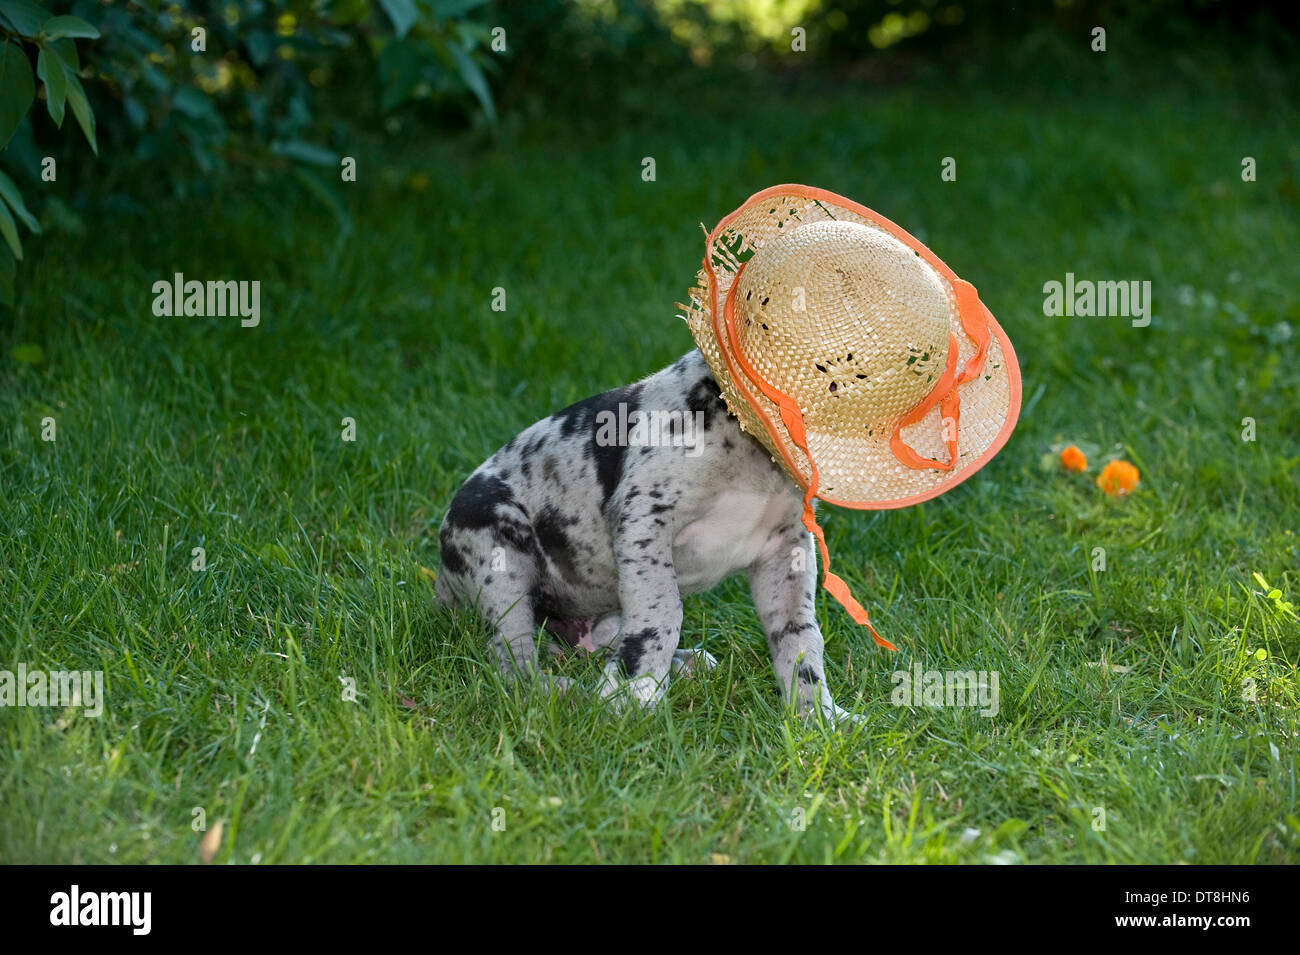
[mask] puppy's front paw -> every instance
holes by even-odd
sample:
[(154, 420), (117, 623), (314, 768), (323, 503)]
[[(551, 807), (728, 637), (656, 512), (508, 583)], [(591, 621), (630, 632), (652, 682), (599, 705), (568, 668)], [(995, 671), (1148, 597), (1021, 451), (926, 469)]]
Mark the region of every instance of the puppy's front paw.
[(522, 693), (527, 694), (539, 693), (549, 695), (562, 695), (577, 688), (577, 683), (569, 678), (542, 672), (535, 664), (511, 669), (505, 673), (507, 681)]
[(835, 725), (837, 729), (845, 729), (868, 724), (866, 715), (850, 712), (832, 703), (830, 712), (822, 714)]
[(717, 659), (703, 648), (696, 648), (692, 649), (680, 649), (673, 652), (672, 672), (677, 675), (687, 676), (699, 672), (713, 670), (719, 665)]
[(576, 688), (576, 682), (568, 678), (549, 674), (538, 674), (537, 681), (540, 688), (545, 692), (551, 695), (563, 695)]
[(802, 718), (810, 720), (823, 719), (837, 730), (844, 730), (866, 725), (868, 717), (844, 709), (828, 699), (816, 702), (804, 702), (797, 706), (797, 712)]
[(604, 669), (598, 696), (612, 704), (617, 712), (621, 713), (630, 705), (638, 705), (646, 709), (652, 709), (663, 697), (666, 691), (667, 680), (660, 682), (648, 674), (629, 679), (620, 672), (617, 663), (610, 663)]

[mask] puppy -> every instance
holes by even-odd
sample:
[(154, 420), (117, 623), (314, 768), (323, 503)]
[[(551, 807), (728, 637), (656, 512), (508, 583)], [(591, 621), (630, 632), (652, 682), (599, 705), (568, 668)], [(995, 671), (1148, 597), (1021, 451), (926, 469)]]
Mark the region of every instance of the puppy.
[(835, 722), (861, 720), (834, 703), (826, 685), (822, 636), (815, 613), (816, 569), (813, 539), (802, 523), (802, 492), (728, 411), (712, 372), (697, 350), (638, 383), (586, 399), (527, 428), (475, 470), (454, 497), (439, 532), (442, 564), (435, 591), (443, 606), (476, 607), (493, 628), (490, 651), (506, 677), (538, 677), (535, 635), (542, 629), (571, 645), (608, 652), (599, 695), (653, 706), (665, 692), (671, 674), (715, 663), (703, 650), (680, 650), (683, 595), (707, 590), (734, 573), (745, 572), (767, 640), (776, 678), (786, 701), (806, 716), (819, 714)]

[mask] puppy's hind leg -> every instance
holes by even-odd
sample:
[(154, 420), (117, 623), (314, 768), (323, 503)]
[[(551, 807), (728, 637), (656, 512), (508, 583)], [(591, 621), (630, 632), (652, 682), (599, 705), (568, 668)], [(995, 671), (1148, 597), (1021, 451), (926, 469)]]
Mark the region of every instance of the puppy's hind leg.
[(440, 533), (443, 568), (438, 579), (437, 595), (442, 602), (456, 606), (474, 606), (493, 631), (488, 647), (502, 675), (511, 681), (523, 677), (537, 677), (548, 685), (563, 689), (568, 682), (538, 674), (535, 637), (536, 627), (531, 590), (539, 577), (532, 531), (521, 509), (510, 500), (493, 501), (497, 506), (490, 520), (485, 520), (482, 505), (472, 512), (467, 505), (458, 507), (464, 489), (454, 502)]
[(507, 553), (506, 562), (520, 561), (520, 573), (505, 576), (500, 573), (486, 575), (478, 597), (479, 613), (494, 629), (488, 645), (502, 675), (512, 681), (527, 678), (538, 682), (550, 690), (562, 692), (570, 688), (570, 680), (539, 672), (535, 636), (537, 632), (533, 598), (528, 589), (532, 584), (530, 557), (517, 553)]

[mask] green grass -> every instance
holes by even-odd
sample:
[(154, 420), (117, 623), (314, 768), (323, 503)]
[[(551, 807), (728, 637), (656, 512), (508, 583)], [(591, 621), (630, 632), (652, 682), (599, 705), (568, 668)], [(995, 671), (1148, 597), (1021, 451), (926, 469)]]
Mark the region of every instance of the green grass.
[[(648, 78), (599, 114), (524, 101), (493, 136), (409, 133), (398, 148), (358, 147), (360, 182), (339, 188), (356, 228), (339, 239), (329, 213), (287, 183), (224, 185), (207, 203), (150, 205), (147, 217), (93, 221), (82, 240), (55, 233), (31, 244), (18, 310), (0, 326), (0, 668), (103, 669), (109, 698), (102, 718), (30, 708), (0, 710), (0, 859), (12, 862), (197, 861), (196, 806), (225, 827), (217, 861), (1273, 862), (1300, 862), (1296, 745), (1300, 627), (1280, 601), (1299, 602), (1300, 428), (1296, 423), (1300, 175), (1294, 81), (1269, 61), (1149, 56), (1086, 61), (1031, 48), (1057, 78), (1037, 85), (969, 73), (963, 83), (875, 84)], [(704, 644), (723, 661), (715, 673), (674, 684), (656, 713), (617, 715), (590, 697), (524, 698), (503, 687), (487, 661), (481, 622), (437, 609), (422, 566), (437, 567), (436, 530), (450, 495), (475, 465), (526, 424), (576, 399), (654, 371), (692, 346), (672, 307), (691, 283), (707, 226), (760, 187), (800, 180), (848, 194), (905, 225), (976, 286), (1017, 345), (1025, 380), (1025, 413), (1007, 448), (979, 475), (942, 499), (900, 512), (823, 512), (839, 571), (901, 653), (880, 652), (834, 605), (822, 605), (832, 692), (871, 722), (852, 734), (803, 723), (781, 710), (756, 617), (739, 580), (686, 602), (685, 641)], [(191, 277), (262, 280), (262, 326), (243, 330), (235, 319), (154, 318), (150, 285), (178, 270)], [(1044, 318), (1042, 284), (1065, 275), (1153, 281), (1155, 320)], [(1000, 714), (890, 705), (891, 673), (920, 661), (925, 668), (999, 671)], [(1114, 450), (1140, 466), (1143, 484), (1130, 500), (1107, 500), (1093, 486), (1098, 458)], [(1039, 467), (1061, 441), (1096, 448), (1087, 477)], [(570, 657), (553, 668), (592, 683), (594, 664)], [(1259, 182), (1240, 181), (1244, 155), (1258, 159)], [(34, 366), (11, 356), (26, 343), (44, 351)], [(958, 182), (939, 180), (943, 156), (957, 158)], [(657, 158), (657, 182), (640, 180), (642, 157)], [(507, 289), (507, 312), (488, 308), (494, 286)], [(189, 570), (193, 547), (207, 548), (207, 571)], [(57, 441), (40, 440), (42, 417), (57, 419)], [(356, 419), (356, 443), (340, 440), (342, 417)], [(1245, 416), (1257, 420), (1258, 441), (1240, 440)], [(357, 702), (344, 701), (340, 677), (355, 679)]]

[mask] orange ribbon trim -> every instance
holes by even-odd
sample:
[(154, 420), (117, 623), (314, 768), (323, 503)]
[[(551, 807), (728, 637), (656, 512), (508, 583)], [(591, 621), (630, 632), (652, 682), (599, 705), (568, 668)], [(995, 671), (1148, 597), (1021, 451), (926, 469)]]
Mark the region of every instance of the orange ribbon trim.
[[(953, 278), (959, 318), (964, 331), (976, 344), (976, 351), (959, 375), (955, 375), (958, 346), (955, 336), (950, 332), (946, 369), (927, 397), (900, 420), (890, 439), (890, 449), (902, 464), (915, 469), (926, 468), (951, 471), (957, 462), (960, 404), (959, 386), (975, 378), (983, 368), (991, 338), (986, 309), (979, 300), (977, 292), (970, 283)], [(946, 463), (922, 457), (903, 441), (900, 430), (923, 419), (936, 404), (939, 405), (949, 459)]]

